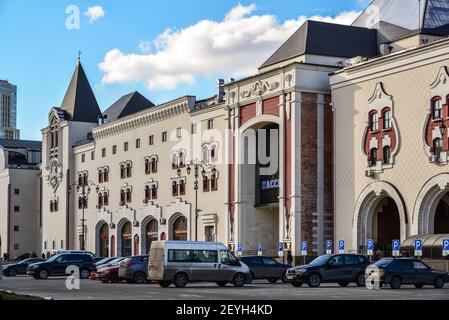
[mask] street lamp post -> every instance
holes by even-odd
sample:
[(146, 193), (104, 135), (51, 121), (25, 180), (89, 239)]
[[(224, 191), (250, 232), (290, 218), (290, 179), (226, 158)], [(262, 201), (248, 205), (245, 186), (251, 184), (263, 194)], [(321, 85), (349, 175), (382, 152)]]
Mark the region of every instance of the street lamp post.
[[(212, 165), (197, 161), (191, 161), (187, 166), (186, 172), (189, 176), (192, 172), (193, 167), (193, 175), (195, 179), (194, 183), (195, 197), (195, 211), (194, 209), (195, 215), (195, 241), (198, 241), (198, 231), (197, 233), (198, 225), (198, 199), (199, 179), (200, 175), (199, 172), (202, 168), (201, 175), (203, 178), (207, 175), (206, 169), (211, 169), (211, 171), (214, 175), (216, 172), (216, 168)], [(182, 172), (180, 168), (178, 168), (177, 173), (178, 177), (181, 177)], [(189, 220), (192, 221), (192, 219)]]
[(99, 186), (94, 183), (95, 182), (89, 181), (83, 181), (81, 184), (79, 180), (78, 183), (75, 184), (69, 187), (69, 192), (71, 192), (72, 188), (72, 186), (75, 187), (77, 192), (79, 193), (81, 189), (81, 193), (82, 199), (81, 205), (82, 209), (82, 217), (81, 221), (82, 233), (81, 250), (85, 252), (85, 210), (88, 198), (89, 193), (90, 194), (91, 190), (91, 186), (95, 186), (96, 188), (96, 193), (98, 194), (100, 190)]

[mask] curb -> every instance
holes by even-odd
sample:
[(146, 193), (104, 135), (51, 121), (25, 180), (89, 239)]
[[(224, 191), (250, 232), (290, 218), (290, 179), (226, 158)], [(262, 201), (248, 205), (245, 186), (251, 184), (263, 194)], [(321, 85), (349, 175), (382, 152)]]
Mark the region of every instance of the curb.
[(8, 290), (6, 290), (0, 289), (0, 293), (4, 293), (12, 295), (14, 295), (31, 298), (42, 299), (40, 300), (50, 301), (54, 300), (54, 298), (48, 297), (44, 297), (35, 295), (25, 294), (21, 294)]

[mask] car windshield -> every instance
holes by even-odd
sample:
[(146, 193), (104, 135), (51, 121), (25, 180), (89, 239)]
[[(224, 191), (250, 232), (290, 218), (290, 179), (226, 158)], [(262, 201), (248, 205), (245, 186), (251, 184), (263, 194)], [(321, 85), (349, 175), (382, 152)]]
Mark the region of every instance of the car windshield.
[(47, 262), (52, 262), (56, 260), (60, 257), (62, 256), (60, 255), (56, 255), (52, 257), (47, 260)]
[(394, 260), (388, 259), (383, 259), (379, 261), (374, 264), (375, 265), (378, 267), (386, 267)]
[(106, 258), (104, 259), (103, 259), (97, 262), (97, 265), (103, 264), (108, 262), (109, 260), (110, 262), (110, 258)]
[(322, 256), (321, 256), (317, 258), (310, 263), (310, 265), (322, 265), (328, 261), (331, 257), (330, 255), (324, 255)]

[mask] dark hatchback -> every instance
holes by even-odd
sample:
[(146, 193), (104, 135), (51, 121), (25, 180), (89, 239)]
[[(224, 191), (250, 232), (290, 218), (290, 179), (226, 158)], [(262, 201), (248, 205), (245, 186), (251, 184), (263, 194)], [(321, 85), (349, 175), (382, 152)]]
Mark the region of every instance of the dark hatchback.
[(3, 267), (3, 275), (10, 277), (14, 277), (17, 275), (25, 275), (27, 272), (27, 267), (31, 264), (32, 264), (45, 261), (43, 259), (35, 258), (29, 258), (19, 262), (11, 264), (5, 265)]
[(88, 254), (60, 254), (62, 255), (57, 255), (44, 262), (33, 264), (28, 266), (27, 271), (28, 274), (36, 279), (46, 279), (50, 276), (67, 276), (66, 270), (68, 266), (75, 266), (79, 268), (79, 274), (81, 279), (88, 279), (91, 273), (91, 272), (95, 271), (95, 264), (92, 256)]
[[(420, 260), (411, 258), (401, 258), (397, 259), (389, 258), (385, 258), (377, 262), (369, 268), (367, 270), (367, 277), (374, 267), (374, 276), (377, 276), (381, 285), (385, 284), (389, 284), (392, 289), (400, 289), (403, 284), (408, 285), (413, 285), (417, 288), (421, 288), (425, 285), (431, 285), (439, 289), (443, 288), (445, 284), (449, 280), (447, 272), (438, 271), (433, 269)], [(378, 271), (375, 271), (377, 266)]]
[(299, 287), (306, 283), (313, 288), (319, 287), (323, 283), (337, 283), (341, 286), (345, 287), (354, 282), (360, 287), (365, 286), (365, 270), (370, 263), (366, 256), (354, 254), (337, 254), (333, 255), (324, 255), (317, 258), (307, 265), (294, 267), (287, 271), (287, 280), (292, 286)]
[(284, 264), (280, 263), (276, 260), (270, 257), (256, 256), (245, 256), (238, 259), (249, 267), (252, 275), (252, 279), (265, 279), (272, 283), (275, 283), (279, 280), (286, 282), (286, 273), (289, 268), (291, 268), (291, 265)]

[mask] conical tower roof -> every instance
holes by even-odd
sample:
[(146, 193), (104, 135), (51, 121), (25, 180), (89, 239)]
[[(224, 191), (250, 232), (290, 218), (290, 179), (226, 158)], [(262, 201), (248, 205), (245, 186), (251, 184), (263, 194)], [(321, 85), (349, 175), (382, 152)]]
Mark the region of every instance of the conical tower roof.
[(76, 67), (60, 108), (66, 112), (69, 121), (97, 123), (99, 115), (101, 117), (101, 112), (96, 99), (80, 61), (78, 61)]

